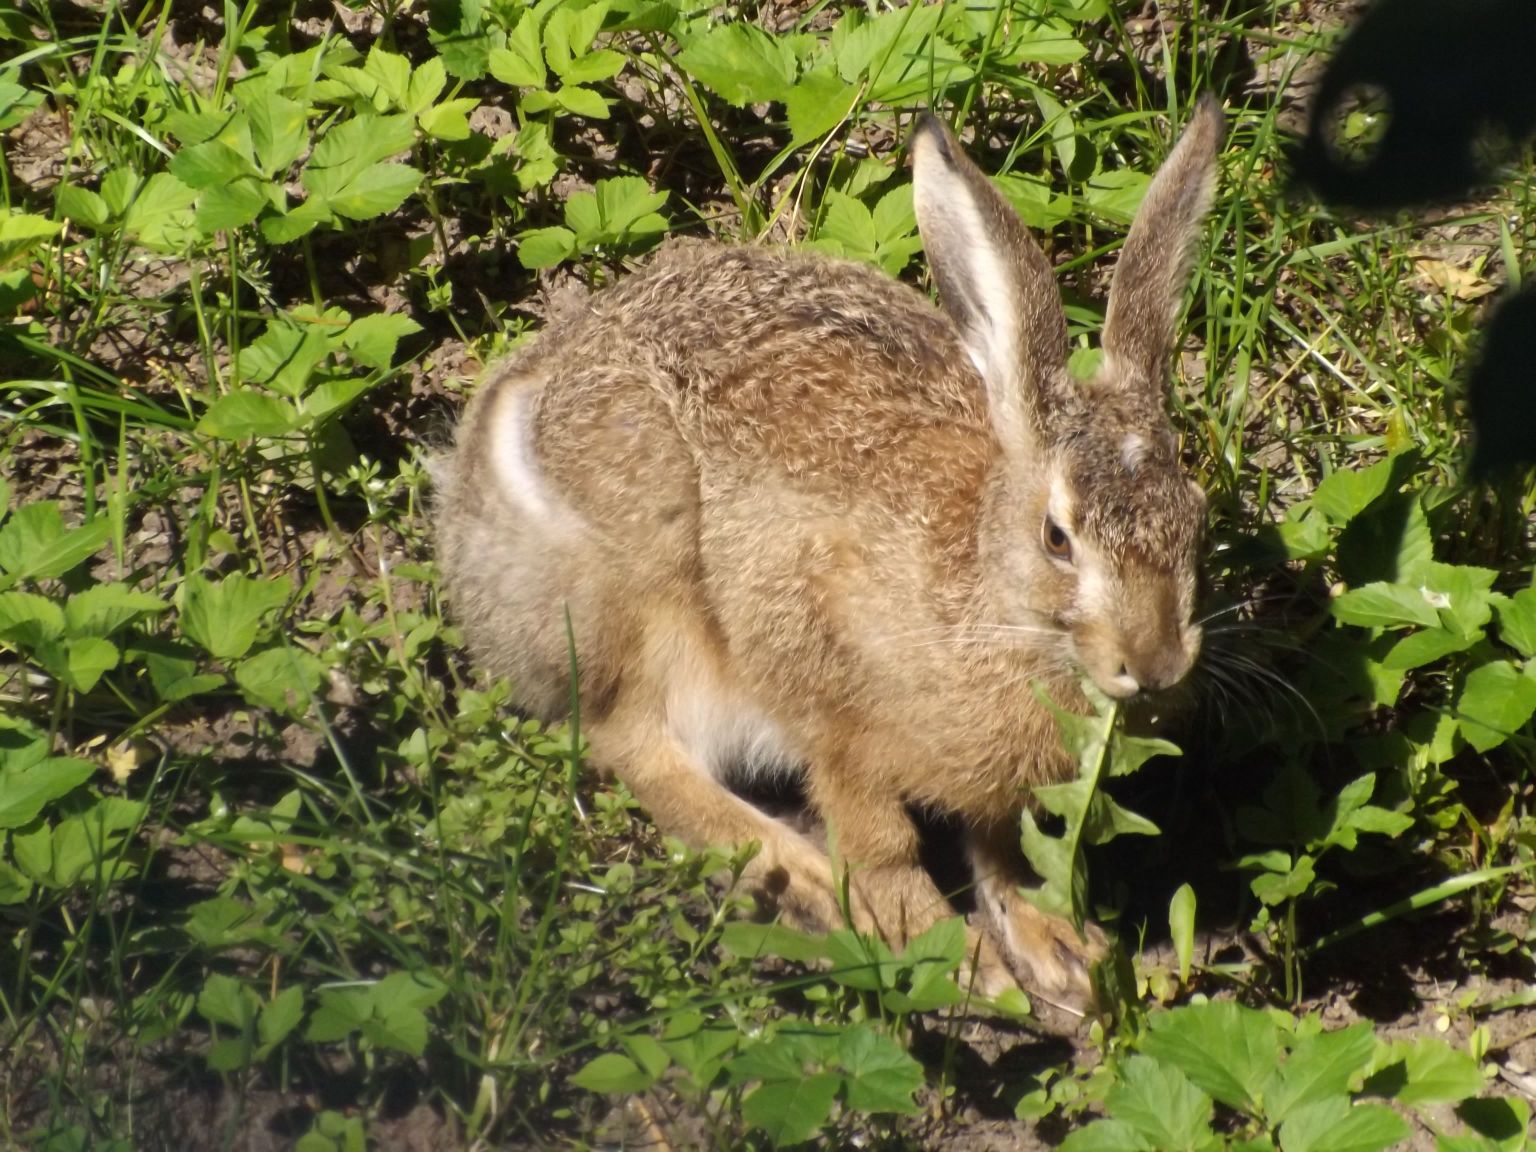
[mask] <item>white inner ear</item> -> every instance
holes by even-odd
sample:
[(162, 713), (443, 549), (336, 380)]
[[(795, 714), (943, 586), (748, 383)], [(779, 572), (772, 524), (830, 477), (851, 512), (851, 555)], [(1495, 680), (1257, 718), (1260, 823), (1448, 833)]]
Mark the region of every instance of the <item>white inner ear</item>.
[(1139, 434), (1134, 432), (1127, 435), (1121, 445), (1121, 461), (1127, 471), (1135, 472), (1146, 457), (1149, 447), (1147, 441)]
[(541, 385), (532, 381), (507, 381), (494, 401), (495, 409), (490, 422), (491, 465), (502, 492), (525, 516), (536, 522), (547, 524), (569, 519), (569, 513), (561, 507), (537, 461), (530, 407)]
[(929, 155), (931, 143), (921, 149), (914, 182), (914, 198), (917, 216), (943, 261), (960, 280), (970, 321), (962, 334), (968, 355), (986, 381), (1005, 386), (1011, 383), (1016, 367), (1018, 337), (1017, 308), (1010, 289), (1014, 275), (1003, 254), (999, 252), (972, 195), (969, 184), (938, 155)]

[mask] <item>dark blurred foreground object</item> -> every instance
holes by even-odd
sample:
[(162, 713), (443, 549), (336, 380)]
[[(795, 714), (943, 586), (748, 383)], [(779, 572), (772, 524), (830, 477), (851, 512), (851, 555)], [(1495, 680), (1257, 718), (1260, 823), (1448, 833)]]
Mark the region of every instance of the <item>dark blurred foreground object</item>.
[[(1536, 128), (1536, 3), (1531, 0), (1379, 0), (1363, 14), (1330, 61), (1312, 106), (1306, 137), (1290, 155), (1295, 175), (1329, 203), (1364, 209), (1396, 209), (1458, 198), (1490, 179), (1492, 165)], [(1378, 104), (1385, 121), (1381, 134), (1352, 147), (1346, 120), (1353, 108), (1367, 109)]]
[(1536, 291), (1528, 288), (1502, 302), (1483, 332), (1480, 352), (1467, 385), (1467, 409), (1474, 433), (1469, 478), (1475, 482), (1495, 479), (1536, 462)]

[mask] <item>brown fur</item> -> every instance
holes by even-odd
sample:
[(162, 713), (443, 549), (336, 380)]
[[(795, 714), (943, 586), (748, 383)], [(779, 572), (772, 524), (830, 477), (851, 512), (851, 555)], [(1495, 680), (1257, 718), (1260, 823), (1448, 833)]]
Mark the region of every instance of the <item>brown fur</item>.
[[(979, 982), (994, 992), (1016, 977), (1048, 997), (1080, 1006), (1090, 997), (1086, 966), (1101, 946), (1018, 899), (1017, 818), (1031, 787), (1071, 772), (1050, 718), (1033, 699), (1032, 680), (1068, 706), (1080, 706), (1079, 669), (1119, 695), (1173, 683), (1189, 668), (1200, 638), (1189, 620), (1203, 501), (1178, 468), (1158, 380), (1146, 382), (1147, 366), (1166, 358), (1187, 255), (1209, 197), (1219, 115), (1207, 105), (1148, 196), (1155, 217), (1139, 221), (1126, 245), (1148, 272), (1120, 271), (1109, 316), (1123, 318), (1105, 376), (1082, 386), (1066, 377), (1065, 326), (1048, 264), (1005, 204), (936, 121), (920, 127), (913, 146), (919, 220), (949, 313), (868, 267), (794, 252), (672, 243), (646, 268), (569, 310), (483, 389), (466, 414), (438, 496), (439, 548), (448, 592), (478, 661), (513, 680), (526, 707), (552, 719), (566, 713), (571, 690), (565, 616), (569, 610), (591, 759), (624, 779), (661, 828), (696, 844), (761, 844), (748, 878), (796, 921), (825, 929), (841, 920), (839, 872), (847, 864), (855, 920), (899, 944), (950, 910), (919, 864), (908, 804), (963, 816), (988, 933), (977, 937)], [(801, 772), (839, 862), (726, 790), (721, 778), (737, 763)], [(1064, 505), (1073, 563), (1045, 555), (1041, 526), (1051, 505)], [(1150, 255), (1159, 236), (1172, 253), (1161, 263)]]

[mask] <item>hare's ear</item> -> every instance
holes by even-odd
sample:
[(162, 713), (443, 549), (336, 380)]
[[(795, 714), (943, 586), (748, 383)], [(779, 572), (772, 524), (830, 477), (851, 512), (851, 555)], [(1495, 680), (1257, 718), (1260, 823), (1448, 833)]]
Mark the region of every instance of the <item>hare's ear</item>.
[(911, 144), (916, 218), (942, 300), (986, 386), (995, 430), (1006, 448), (1015, 452), (1038, 439), (1049, 409), (1049, 393), (1065, 370), (1067, 347), (1066, 323), (1051, 265), (1011, 207), (980, 170), (964, 154), (948, 129), (930, 114), (918, 121)]
[(1161, 393), (1180, 306), (1187, 283), (1190, 262), (1212, 200), (1215, 182), (1215, 161), (1223, 119), (1216, 100), (1208, 95), (1200, 100), (1190, 124), (1151, 184), (1122, 249), (1112, 281), (1102, 342), (1106, 362), (1101, 378)]

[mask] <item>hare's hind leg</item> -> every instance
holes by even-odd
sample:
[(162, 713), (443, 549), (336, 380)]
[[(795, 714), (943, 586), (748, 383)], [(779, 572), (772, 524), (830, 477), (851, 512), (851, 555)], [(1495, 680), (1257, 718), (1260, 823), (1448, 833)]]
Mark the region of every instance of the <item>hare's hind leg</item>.
[(978, 907), (1022, 984), (1047, 1002), (1080, 1016), (1095, 1007), (1092, 969), (1107, 953), (1107, 942), (1101, 930), (1089, 923), (1081, 935), (1063, 918), (1041, 911), (1017, 891), (1029, 882), (1019, 850), (1017, 822), (1003, 821), (969, 831), (966, 846), (976, 881)]
[(707, 643), (679, 612), (658, 612), (647, 621), (645, 649), (604, 714), (584, 724), (594, 763), (621, 778), (660, 830), (696, 848), (759, 845), (757, 854), (748, 864), (742, 879), (753, 896), (797, 927), (824, 933), (842, 924), (845, 919), (827, 856), (805, 837), (731, 792), (719, 779), (723, 766), (713, 762), (724, 751), (739, 750), (710, 736), (732, 738), (741, 735), (740, 723), (709, 689), (719, 681), (709, 671), (714, 665)]

